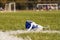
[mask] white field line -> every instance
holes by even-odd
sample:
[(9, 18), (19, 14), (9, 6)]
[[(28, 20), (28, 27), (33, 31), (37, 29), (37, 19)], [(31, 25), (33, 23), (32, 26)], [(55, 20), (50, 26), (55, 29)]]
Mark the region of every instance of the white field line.
[(39, 31), (32, 31), (22, 30), (18, 30), (16, 31), (6, 31), (7, 34), (17, 34), (28, 33), (56, 33), (60, 34), (60, 31), (55, 30), (51, 30)]
[(0, 31), (0, 40), (23, 40), (23, 38), (19, 38), (9, 34), (4, 32)]
[[(29, 33), (56, 33), (60, 34), (60, 31), (52, 30), (39, 31), (35, 31), (31, 30), (33, 31), (21, 30), (17, 30), (15, 31), (8, 31), (4, 32), (0, 31), (0, 40), (28, 40), (26, 39), (32, 40), (31, 39), (30, 37), (25, 38), (27, 39), (20, 38), (13, 36), (13, 34), (15, 35), (16, 34)], [(11, 34), (12, 34), (12, 35), (11, 35)]]
[[(20, 30), (20, 31), (6, 31), (6, 32), (0, 31), (0, 40), (31, 40), (31, 38), (28, 36), (24, 39), (20, 37), (18, 38), (17, 36), (13, 36), (13, 34), (23, 33), (23, 30)], [(26, 31), (24, 33), (25, 33)], [(21, 32), (20, 32), (21, 31)]]

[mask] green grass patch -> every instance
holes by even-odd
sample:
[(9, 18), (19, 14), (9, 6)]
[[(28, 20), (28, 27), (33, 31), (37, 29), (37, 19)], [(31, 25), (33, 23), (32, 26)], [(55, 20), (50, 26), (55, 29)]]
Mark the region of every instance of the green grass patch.
[(60, 11), (37, 11), (39, 12), (35, 11), (22, 11), (18, 12), (13, 13), (15, 12), (13, 12), (9, 13), (11, 12), (7, 12), (1, 13), (0, 11), (0, 30), (16, 30), (25, 29), (25, 24), (26, 20), (31, 20), (35, 22), (40, 25), (45, 26), (49, 25), (52, 31), (53, 30), (60, 30)]

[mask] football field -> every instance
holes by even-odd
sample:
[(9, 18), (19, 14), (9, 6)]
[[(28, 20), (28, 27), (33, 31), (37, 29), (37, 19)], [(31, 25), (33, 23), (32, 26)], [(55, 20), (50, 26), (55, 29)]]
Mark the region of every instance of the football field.
[(26, 20), (30, 20), (36, 22), (37, 24), (47, 27), (45, 26), (49, 26), (51, 30), (60, 30), (60, 11), (20, 11), (18, 12), (6, 12), (0, 13), (0, 30), (16, 30), (25, 29), (25, 24)]
[[(26, 20), (31, 20), (35, 22), (40, 25), (45, 26), (49, 26), (50, 28), (50, 30), (60, 30), (60, 11), (21, 11), (17, 12), (3, 12), (1, 13), (0, 11), (0, 30), (6, 31), (7, 30), (22, 30), (20, 29), (25, 30), (25, 24)], [(28, 36), (33, 40), (60, 40), (60, 34), (54, 33), (55, 34), (43, 33), (29, 33), (25, 34), (17, 34), (18, 37), (23, 37), (24, 38)]]

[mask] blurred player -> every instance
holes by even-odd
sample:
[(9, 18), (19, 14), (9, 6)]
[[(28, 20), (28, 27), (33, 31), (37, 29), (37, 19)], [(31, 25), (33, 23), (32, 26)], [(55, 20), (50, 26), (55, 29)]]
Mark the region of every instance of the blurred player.
[(26, 28), (28, 31), (33, 30), (41, 30), (39, 31), (43, 30), (43, 26), (39, 25), (32, 21), (28, 20), (26, 22)]

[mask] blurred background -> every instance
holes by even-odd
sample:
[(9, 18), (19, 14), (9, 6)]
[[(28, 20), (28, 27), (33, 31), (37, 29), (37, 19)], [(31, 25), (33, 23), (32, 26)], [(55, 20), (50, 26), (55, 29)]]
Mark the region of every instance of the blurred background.
[[(15, 10), (35, 10), (38, 9), (41, 10), (42, 8), (43, 10), (50, 10), (50, 9), (54, 9), (55, 10), (55, 9), (60, 9), (60, 0), (0, 0), (0, 10), (6, 10), (9, 9), (9, 10), (13, 10), (13, 7), (15, 7)], [(9, 6), (10, 3), (12, 4)], [(12, 5), (15, 5), (15, 6)], [(15, 3), (15, 4), (14, 4)], [(11, 7), (10, 7), (11, 6)], [(8, 8), (9, 7), (9, 8)]]

